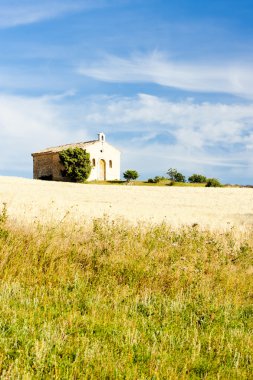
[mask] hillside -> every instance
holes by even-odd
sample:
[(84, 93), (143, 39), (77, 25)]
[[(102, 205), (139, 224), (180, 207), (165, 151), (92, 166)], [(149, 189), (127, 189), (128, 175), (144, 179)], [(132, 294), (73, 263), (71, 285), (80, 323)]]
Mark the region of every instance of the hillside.
[(244, 188), (209, 188), (189, 187), (185, 188), (175, 187), (146, 187), (124, 186), (89, 185), (68, 183), (38, 181), (12, 177), (0, 177), (0, 203), (6, 203), (9, 217), (23, 224), (38, 221), (43, 222), (59, 221), (63, 219), (72, 219), (83, 224), (89, 222), (91, 219), (101, 217), (106, 214), (112, 219), (122, 218), (135, 223), (139, 221), (158, 223), (165, 221), (173, 227), (196, 224), (203, 228), (219, 229), (224, 230), (229, 229), (234, 226), (242, 230), (253, 223), (253, 190)]
[[(253, 247), (251, 223), (252, 201), (252, 189), (161, 188), (151, 187), (81, 185), (43, 182), (14, 178), (2, 178), (0, 180), (0, 198), (3, 204), (0, 216), (0, 375), (1, 379), (146, 379), (237, 379), (248, 380), (252, 373), (252, 341)], [(218, 228), (218, 232), (201, 230), (196, 223), (201, 227)], [(122, 220), (114, 220), (119, 216), (135, 223), (128, 223)], [(157, 223), (166, 219), (172, 226)], [(187, 223), (190, 227), (174, 228)], [(231, 232), (220, 233), (224, 229), (231, 229)], [(137, 220), (154, 223), (140, 223), (136, 224)], [(243, 232), (238, 240), (238, 230)], [(49, 223), (57, 220), (63, 223)]]

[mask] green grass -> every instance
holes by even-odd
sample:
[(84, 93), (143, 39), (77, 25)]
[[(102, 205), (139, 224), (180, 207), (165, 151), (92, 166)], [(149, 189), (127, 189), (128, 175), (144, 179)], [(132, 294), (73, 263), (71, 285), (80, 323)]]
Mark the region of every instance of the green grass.
[(125, 181), (117, 180), (113, 181), (92, 181), (86, 182), (86, 184), (90, 184), (107, 185), (118, 185), (137, 186), (159, 186), (157, 187), (165, 186), (176, 186), (183, 187), (181, 186), (190, 187), (205, 187), (205, 184), (197, 183), (190, 183), (184, 182), (186, 183), (180, 182), (173, 182), (173, 185), (172, 185), (170, 180), (163, 180), (157, 183), (150, 183), (147, 181), (140, 181), (136, 180), (129, 183)]
[(196, 227), (186, 228), (176, 231), (165, 225), (132, 227), (120, 221), (114, 222), (104, 218), (82, 227), (67, 225), (48, 227), (38, 225), (30, 229), (10, 225), (5, 216), (0, 218), (0, 379), (209, 379), (251, 379), (253, 374), (252, 343), (253, 316), (252, 251), (252, 234), (244, 241), (237, 242), (231, 234), (217, 234), (199, 231)]
[[(180, 182), (175, 182), (174, 181), (173, 186), (184, 187), (204, 187), (207, 185), (204, 183), (196, 183)], [(171, 186), (170, 182), (169, 181), (168, 185)]]

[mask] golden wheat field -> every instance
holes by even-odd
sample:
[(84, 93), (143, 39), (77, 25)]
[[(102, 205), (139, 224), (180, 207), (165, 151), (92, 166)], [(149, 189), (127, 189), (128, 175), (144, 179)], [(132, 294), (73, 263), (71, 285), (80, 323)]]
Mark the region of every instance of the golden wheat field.
[(115, 186), (45, 182), (14, 178), (2, 177), (0, 183), (0, 379), (36, 379), (143, 380), (234, 379), (247, 380), (252, 378), (253, 368), (252, 330), (253, 326), (253, 280), (252, 190), (231, 188), (213, 189), (195, 187)]
[(174, 227), (196, 224), (202, 229), (223, 230), (234, 228), (244, 231), (253, 224), (253, 189), (247, 188), (212, 188), (190, 187), (174, 187), (166, 186), (162, 187), (116, 186), (50, 182), (11, 177), (0, 177), (0, 203), (6, 203), (9, 218), (23, 224), (38, 221), (42, 223), (49, 223), (63, 220), (71, 220), (83, 224), (105, 215), (113, 219), (123, 218), (131, 222), (159, 223), (165, 222)]

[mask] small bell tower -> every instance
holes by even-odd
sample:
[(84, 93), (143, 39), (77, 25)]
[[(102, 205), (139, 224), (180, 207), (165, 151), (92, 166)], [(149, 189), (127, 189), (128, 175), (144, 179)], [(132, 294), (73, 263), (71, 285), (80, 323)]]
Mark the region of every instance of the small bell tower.
[(102, 143), (105, 142), (105, 134), (101, 132), (99, 133), (98, 134), (98, 141), (101, 141)]

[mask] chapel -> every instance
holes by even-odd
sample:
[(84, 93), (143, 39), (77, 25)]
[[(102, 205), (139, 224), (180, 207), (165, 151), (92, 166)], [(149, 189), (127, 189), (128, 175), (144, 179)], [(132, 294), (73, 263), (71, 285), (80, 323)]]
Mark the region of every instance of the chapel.
[(66, 178), (62, 176), (63, 167), (59, 158), (59, 153), (64, 150), (70, 148), (81, 148), (90, 154), (90, 159), (92, 167), (88, 181), (99, 180), (103, 181), (110, 180), (120, 180), (120, 158), (121, 152), (116, 148), (107, 142), (106, 139), (105, 134), (101, 132), (98, 135), (98, 139), (96, 140), (63, 145), (46, 149), (33, 153), (32, 152), (33, 162), (33, 178), (36, 179), (60, 181), (66, 181)]

